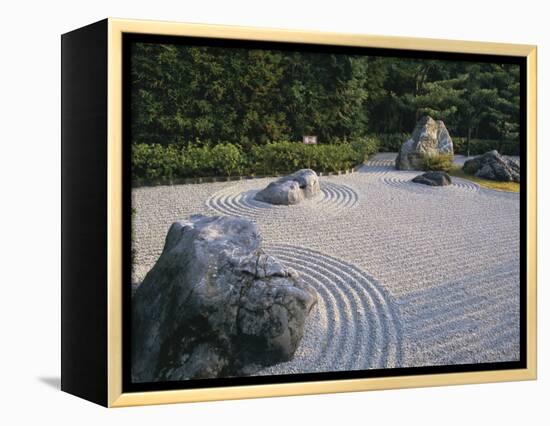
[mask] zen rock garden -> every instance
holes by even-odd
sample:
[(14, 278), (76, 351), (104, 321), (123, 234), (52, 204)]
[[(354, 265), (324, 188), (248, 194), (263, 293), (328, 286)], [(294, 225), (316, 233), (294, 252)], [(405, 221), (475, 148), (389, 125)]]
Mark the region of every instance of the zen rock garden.
[(364, 371), (516, 362), (521, 359), (521, 213), (520, 155), (525, 137), (522, 72), (520, 64), (494, 56), (489, 60), (372, 55), (368, 52), (306, 52), (301, 49), (237, 49), (178, 43), (147, 43), (136, 39), (129, 52), (129, 102), (131, 107), (129, 140), (131, 195), (131, 282), (124, 288), (131, 324), (131, 381), (173, 388), (201, 386), (217, 385), (232, 377), (247, 377), (243, 382), (281, 382), (297, 375), (338, 372), (360, 377)]
[(132, 376), (136, 382), (192, 379), (247, 375), (254, 373), (261, 368), (276, 363), (290, 360), (302, 338), (305, 320), (316, 301), (316, 293), (304, 283), (297, 273), (263, 251), (261, 237), (255, 225), (244, 218), (212, 217), (198, 215), (184, 221), (173, 223), (167, 235), (162, 254), (134, 295), (132, 303), (133, 320), (132, 339), (133, 353)]
[[(180, 185), (175, 192), (166, 187), (134, 189), (137, 212), (138, 264), (144, 263), (132, 301), (132, 377), (135, 382), (145, 382), (341, 370), (414, 366), (448, 357), (448, 363), (465, 363), (480, 359), (489, 362), (515, 358), (517, 346), (495, 336), (492, 330), (497, 326), (514, 336), (520, 336), (508, 317), (495, 318), (486, 312), (520, 296), (511, 284), (517, 277), (518, 253), (500, 245), (499, 235), (507, 235), (514, 244), (519, 241), (519, 205), (517, 195), (482, 189), (475, 183), (435, 170), (421, 173), (425, 157), (454, 156), (453, 142), (444, 123), (427, 116), (421, 118), (397, 154), (380, 154), (350, 175), (319, 177), (313, 169), (303, 169), (277, 179), (263, 178), (237, 182)], [(519, 182), (519, 162), (492, 151), (463, 162), (464, 173), (484, 179)], [(483, 234), (483, 241), (462, 243), (461, 229), (468, 229), (469, 235)], [(497, 297), (476, 295), (489, 282)], [(403, 324), (421, 334), (419, 338), (402, 335)], [(435, 223), (453, 223), (452, 232), (441, 233)], [(453, 321), (464, 321), (464, 329), (438, 326)], [(463, 348), (475, 327), (477, 337), (464, 353)], [(407, 357), (401, 354), (402, 341), (414, 349)], [(430, 241), (418, 259), (419, 241)], [(472, 211), (481, 211), (474, 224), (469, 217)], [(422, 313), (428, 307), (433, 313), (426, 322)], [(337, 215), (329, 216), (332, 204), (338, 206)], [(249, 203), (243, 194), (250, 194), (257, 203)], [(440, 350), (431, 341), (446, 342)], [(400, 294), (410, 298), (399, 305)], [(165, 236), (168, 219), (172, 225)], [(381, 279), (377, 285), (370, 274)], [(492, 269), (495, 258), (501, 262)], [(421, 280), (415, 271), (423, 271)]]

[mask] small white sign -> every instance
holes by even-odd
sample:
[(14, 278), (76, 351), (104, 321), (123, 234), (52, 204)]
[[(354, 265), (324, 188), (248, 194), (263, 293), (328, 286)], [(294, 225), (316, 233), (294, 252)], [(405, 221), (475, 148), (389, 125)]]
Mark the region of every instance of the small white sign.
[(317, 136), (311, 135), (306, 135), (308, 136), (303, 136), (303, 143), (306, 144), (317, 144)]

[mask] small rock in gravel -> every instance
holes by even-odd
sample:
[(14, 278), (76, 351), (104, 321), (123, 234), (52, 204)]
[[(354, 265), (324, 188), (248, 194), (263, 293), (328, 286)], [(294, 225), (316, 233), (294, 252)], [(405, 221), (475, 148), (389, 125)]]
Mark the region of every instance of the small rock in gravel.
[(431, 171), (425, 173), (421, 175), (416, 176), (412, 181), (416, 183), (432, 186), (444, 186), (452, 184), (451, 178), (446, 172), (438, 171)]

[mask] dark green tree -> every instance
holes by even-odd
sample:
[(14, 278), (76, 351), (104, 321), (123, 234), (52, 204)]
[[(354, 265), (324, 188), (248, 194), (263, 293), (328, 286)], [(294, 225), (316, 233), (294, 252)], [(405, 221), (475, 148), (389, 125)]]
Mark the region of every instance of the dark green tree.
[(499, 149), (505, 141), (518, 139), (519, 119), (519, 67), (515, 65), (305, 52), (160, 44), (137, 43), (132, 46), (131, 65), (132, 89), (131, 96), (133, 141), (137, 143), (199, 147), (231, 143), (249, 152), (252, 147), (274, 141), (299, 141), (305, 134), (316, 134), (321, 144), (361, 138), (371, 135), (396, 134), (398, 143), (402, 134), (410, 132), (421, 115), (426, 114), (444, 120), (452, 135), (466, 137), (468, 150), (472, 138), (498, 139)]

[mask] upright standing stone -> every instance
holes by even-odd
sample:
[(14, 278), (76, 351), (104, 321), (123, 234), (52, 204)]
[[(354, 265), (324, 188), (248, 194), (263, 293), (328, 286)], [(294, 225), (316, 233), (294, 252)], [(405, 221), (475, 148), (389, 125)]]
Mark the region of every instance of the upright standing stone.
[(397, 170), (422, 170), (423, 156), (430, 155), (447, 155), (454, 156), (453, 143), (451, 138), (442, 120), (435, 121), (430, 116), (423, 116), (417, 123), (410, 139), (403, 143), (396, 159), (395, 166)]

